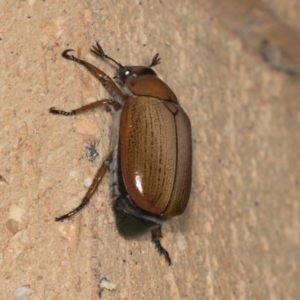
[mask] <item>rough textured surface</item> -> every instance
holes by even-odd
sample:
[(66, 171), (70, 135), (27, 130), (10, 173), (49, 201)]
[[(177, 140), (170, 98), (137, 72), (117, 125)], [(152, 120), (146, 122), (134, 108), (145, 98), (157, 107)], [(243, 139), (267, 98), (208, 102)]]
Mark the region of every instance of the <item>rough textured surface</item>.
[(213, 16), (217, 17), (221, 23), (234, 32), (240, 37), (244, 45), (251, 49), (258, 51), (269, 64), (277, 70), (287, 73), (300, 80), (300, 38), (299, 34), (300, 30), (298, 23), (295, 19), (300, 19), (298, 6), (291, 0), (286, 1), (266, 0), (216, 0), (214, 1), (207, 1), (203, 3)]
[[(263, 61), (256, 48), (249, 51), (240, 35), (215, 14), (217, 6), (204, 7), (205, 1), (144, 1), (72, 1), (74, 2), (29, 1), (1, 2), (0, 62), (1, 90), (0, 147), (0, 174), (8, 182), (0, 181), (0, 257), (1, 299), (19, 299), (29, 293), (28, 299), (98, 299), (98, 293), (106, 299), (299, 299), (300, 263), (300, 185), (300, 124), (299, 83), (284, 73), (277, 72)], [(109, 74), (114, 75), (112, 65), (95, 58), (88, 52), (94, 41), (99, 41), (108, 54), (125, 64), (148, 63), (156, 52), (160, 53), (163, 63), (154, 69), (173, 89), (192, 120), (194, 145), (193, 187), (189, 206), (183, 215), (165, 224), (163, 242), (174, 262), (169, 268), (151, 244), (149, 235), (133, 241), (124, 240), (117, 233), (110, 204), (110, 175), (106, 176), (91, 204), (69, 222), (55, 223), (54, 218), (76, 206), (85, 192), (86, 187), (109, 150), (109, 136), (112, 123), (110, 114), (100, 109), (81, 116), (68, 118), (48, 114), (48, 108), (54, 106), (68, 110), (107, 96), (100, 84), (83, 68), (63, 59), (60, 54), (65, 48), (73, 48), (78, 56), (96, 64)], [(93, 162), (89, 161), (93, 140), (99, 154)]]

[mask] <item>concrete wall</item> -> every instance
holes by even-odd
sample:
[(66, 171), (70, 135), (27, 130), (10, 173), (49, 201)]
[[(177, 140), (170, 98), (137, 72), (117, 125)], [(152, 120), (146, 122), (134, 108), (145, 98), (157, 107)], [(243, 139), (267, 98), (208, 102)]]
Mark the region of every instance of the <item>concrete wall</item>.
[[(99, 294), (105, 299), (299, 299), (300, 225), (300, 89), (297, 75), (279, 71), (263, 59), (259, 42), (265, 38), (282, 54), (286, 48), (297, 53), (300, 41), (294, 38), (294, 44), (273, 44), (272, 35), (264, 35), (250, 42), (243, 35), (243, 21), (254, 16), (246, 9), (242, 15), (235, 1), (223, 2), (223, 9), (220, 1), (106, 1), (86, 0), (57, 2), (28, 0), (1, 3), (0, 55), (1, 103), (0, 128), (0, 174), (5, 180), (0, 181), (0, 257), (1, 299), (98, 299)], [(53, 106), (67, 110), (107, 97), (103, 87), (83, 68), (61, 57), (61, 52), (69, 47), (75, 49), (76, 55), (95, 64), (112, 76), (116, 73), (112, 65), (94, 57), (88, 50), (98, 40), (107, 53), (123, 64), (148, 64), (157, 51), (163, 62), (155, 68), (160, 77), (171, 86), (190, 117), (193, 129), (193, 186), (189, 206), (183, 215), (168, 222), (164, 225), (162, 244), (169, 250), (173, 263), (170, 268), (150, 243), (150, 234), (133, 241), (124, 240), (117, 232), (110, 203), (110, 175), (106, 176), (89, 206), (69, 221), (57, 224), (53, 218), (74, 208), (83, 196), (90, 181), (109, 150), (109, 141), (112, 116), (101, 109), (71, 118), (50, 115), (47, 110)], [(299, 36), (299, 29), (292, 21), (284, 23), (279, 14), (275, 19), (292, 33)], [(94, 141), (99, 155), (93, 162), (89, 161), (89, 147)], [(299, 17), (300, 11), (294, 10), (289, 15)], [(296, 58), (290, 65), (298, 67)], [(25, 293), (25, 297), (17, 296), (18, 292)]]

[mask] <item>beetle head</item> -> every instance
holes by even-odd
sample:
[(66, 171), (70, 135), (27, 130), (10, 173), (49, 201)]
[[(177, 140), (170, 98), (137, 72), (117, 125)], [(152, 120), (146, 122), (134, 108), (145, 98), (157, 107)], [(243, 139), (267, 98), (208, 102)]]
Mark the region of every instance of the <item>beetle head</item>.
[(153, 58), (151, 64), (148, 66), (124, 66), (124, 67), (119, 64), (119, 77), (124, 85), (126, 84), (127, 79), (132, 78), (137, 78), (135, 77), (150, 75), (157, 76), (156, 73), (150, 68), (152, 67), (159, 64), (160, 62), (159, 54), (157, 53)]
[(119, 71), (119, 76), (118, 76), (123, 84), (126, 85), (130, 79), (148, 75), (157, 76), (155, 72), (149, 67), (139, 66), (120, 66)]

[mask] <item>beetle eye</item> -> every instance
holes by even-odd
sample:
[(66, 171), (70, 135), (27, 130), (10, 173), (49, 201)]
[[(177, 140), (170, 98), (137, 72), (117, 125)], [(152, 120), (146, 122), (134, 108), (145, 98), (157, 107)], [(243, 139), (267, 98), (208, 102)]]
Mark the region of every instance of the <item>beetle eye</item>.
[(121, 67), (119, 70), (119, 77), (124, 84), (126, 79), (126, 78), (132, 74), (132, 69), (129, 67)]
[(122, 72), (124, 77), (126, 77), (130, 75), (131, 75), (132, 70), (130, 69), (132, 68), (126, 67), (122, 70), (124, 72)]

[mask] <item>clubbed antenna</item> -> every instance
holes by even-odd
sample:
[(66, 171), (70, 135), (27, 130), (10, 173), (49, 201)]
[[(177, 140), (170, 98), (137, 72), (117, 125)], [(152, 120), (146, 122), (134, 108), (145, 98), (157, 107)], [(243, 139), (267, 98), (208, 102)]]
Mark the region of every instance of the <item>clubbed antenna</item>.
[(101, 46), (100, 46), (98, 42), (96, 42), (96, 46), (93, 46), (93, 49), (90, 49), (91, 52), (100, 57), (104, 57), (112, 61), (120, 67), (120, 68), (123, 67), (122, 65), (112, 58), (106, 55), (103, 50)]
[(157, 53), (153, 58), (151, 63), (148, 67), (150, 68), (156, 65), (160, 64), (160, 60), (161, 60), (159, 56), (159, 53)]

